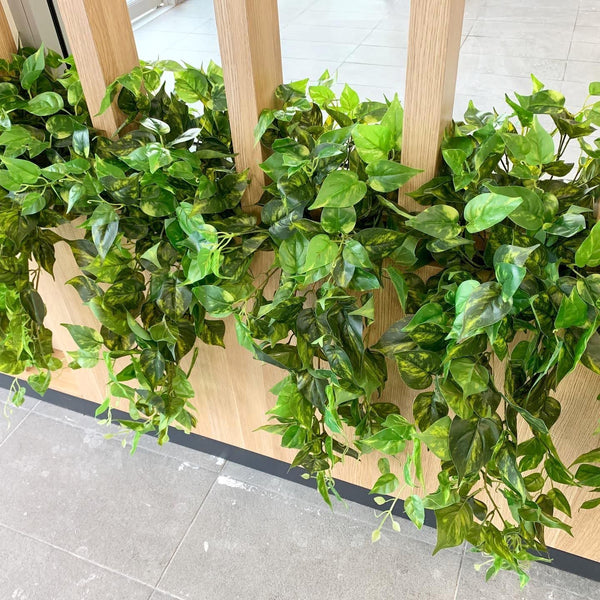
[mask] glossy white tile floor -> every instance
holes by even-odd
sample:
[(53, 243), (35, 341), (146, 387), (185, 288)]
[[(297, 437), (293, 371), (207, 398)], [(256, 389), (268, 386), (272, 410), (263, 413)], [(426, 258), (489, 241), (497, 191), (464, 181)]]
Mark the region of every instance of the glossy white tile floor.
[[(600, 79), (600, 0), (467, 0), (455, 103), (455, 115), (462, 115), (470, 98), (482, 109), (498, 108), (505, 111), (504, 92), (528, 93), (531, 89), (530, 72), (549, 86), (566, 94), (568, 108), (578, 109), (586, 98), (588, 82)], [(409, 0), (279, 0), (284, 79), (289, 80), (307, 77), (316, 78), (326, 69), (338, 73), (338, 82), (352, 84), (362, 97), (377, 98), (397, 92), (403, 97), (408, 33)], [(163, 13), (151, 22), (137, 26), (135, 32), (140, 56), (145, 59), (174, 58), (198, 65), (211, 59), (220, 60), (212, 0), (185, 0), (182, 4)]]

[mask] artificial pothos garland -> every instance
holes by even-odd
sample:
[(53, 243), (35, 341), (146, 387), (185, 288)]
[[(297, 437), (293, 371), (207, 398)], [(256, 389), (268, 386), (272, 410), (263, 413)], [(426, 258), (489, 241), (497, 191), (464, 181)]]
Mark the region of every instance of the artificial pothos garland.
[[(37, 290), (40, 269), (52, 273), (55, 244), (67, 242), (82, 272), (70, 282), (101, 323), (100, 331), (76, 324), (65, 324), (80, 349), (71, 353), (71, 368), (93, 367), (102, 357), (109, 370), (108, 396), (98, 413), (109, 412), (112, 398), (126, 399), (132, 419), (121, 423), (138, 439), (142, 433), (156, 430), (162, 444), (171, 425), (190, 431), (195, 422), (188, 375), (195, 362), (195, 342), (223, 345), (224, 317), (232, 317), (239, 342), (259, 359), (288, 372), (273, 391), (278, 399), (266, 429), (282, 436), (282, 445), (299, 450), (293, 464), (307, 469), (327, 503), (336, 492), (331, 470), (338, 461), (380, 451), (380, 476), (371, 489), (383, 510), (375, 541), (382, 528), (402, 494), (407, 515), (421, 528), (426, 507), (436, 512), (439, 550), (467, 541), (490, 558), (488, 577), (503, 569), (516, 571), (525, 583), (527, 563), (543, 556), (545, 527), (571, 530), (561, 515), (571, 516), (570, 503), (556, 484), (589, 488), (585, 509), (600, 505), (600, 447), (564, 465), (549, 434), (562, 408), (551, 393), (579, 363), (600, 374), (600, 230), (593, 211), (599, 178), (600, 150), (592, 138), (600, 117), (600, 105), (590, 101), (575, 115), (566, 110), (564, 97), (534, 79), (532, 95), (507, 98), (509, 114), (481, 113), (472, 105), (443, 141), (444, 172), (412, 195), (425, 209), (412, 214), (397, 204), (398, 191), (417, 171), (401, 164), (403, 111), (399, 99), (363, 103), (348, 85), (337, 98), (327, 72), (313, 87), (305, 80), (278, 87), (279, 109), (262, 112), (256, 138), (273, 152), (261, 167), (271, 180), (261, 200), (261, 222), (240, 209), (247, 174), (235, 172), (221, 70), (211, 63), (205, 71), (169, 61), (141, 65), (109, 87), (104, 106), (115, 99), (128, 117), (124, 135), (114, 141), (93, 131), (73, 61), (41, 50), (22, 50), (10, 63), (0, 63), (0, 162), (0, 370), (17, 375), (30, 368), (29, 383), (42, 394), (61, 361), (52, 355), (52, 332), (44, 327), (45, 305)], [(391, 283), (406, 315), (374, 340), (377, 290)], [(395, 363), (405, 384), (417, 391), (412, 415), (402, 415), (395, 404), (381, 400), (389, 367)], [(420, 459), (427, 450), (441, 459), (437, 490), (426, 490)], [(262, 275), (249, 271), (254, 255), (271, 251), (273, 265)], [(57, 227), (78, 218), (84, 235), (65, 238)], [(162, 81), (165, 70), (174, 73), (174, 93), (167, 93)], [(581, 148), (576, 165), (564, 159), (569, 145)], [(25, 390), (15, 382), (13, 402), (21, 403)], [(504, 370), (504, 385), (498, 386), (497, 366)], [(527, 435), (519, 436), (518, 422), (526, 423)], [(600, 94), (600, 84), (591, 84), (590, 95)], [(56, 78), (51, 70), (63, 65), (64, 72)]]

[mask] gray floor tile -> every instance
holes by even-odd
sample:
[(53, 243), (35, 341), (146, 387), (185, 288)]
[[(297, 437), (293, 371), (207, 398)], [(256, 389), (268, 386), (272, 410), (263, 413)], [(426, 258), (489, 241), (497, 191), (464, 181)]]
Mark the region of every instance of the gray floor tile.
[[(596, 597), (598, 583), (585, 580), (583, 585), (576, 589), (569, 587), (570, 574), (563, 578), (561, 572), (549, 579), (546, 575), (546, 570), (542, 573), (532, 567), (531, 580), (527, 586), (520, 588), (518, 578), (515, 574), (502, 572), (486, 583), (485, 578), (485, 572), (490, 563), (480, 566), (485, 561), (478, 555), (473, 555), (467, 552), (464, 558), (460, 576), (456, 600), (495, 600), (499, 598), (506, 600), (577, 600), (590, 599)], [(565, 585), (560, 585), (562, 579)]]
[(159, 588), (186, 599), (209, 599), (304, 600), (308, 598), (333, 597), (342, 600), (359, 597), (372, 599), (390, 597), (402, 589), (402, 598), (452, 600), (461, 554), (451, 553), (431, 558), (432, 546), (398, 534), (384, 534), (378, 544), (372, 544), (370, 538), (372, 526), (337, 515), (325, 512), (317, 513), (314, 505), (286, 498), (247, 484), (230, 482), (213, 488), (196, 520), (167, 570)]
[(407, 52), (406, 48), (368, 45), (361, 45), (346, 59), (351, 63), (359, 63), (373, 65), (382, 65), (397, 66), (402, 68), (406, 68), (407, 56)]
[(173, 600), (176, 598), (173, 596), (157, 590), (155, 590), (149, 600)]
[(366, 38), (369, 33), (369, 29), (359, 28), (351, 28), (336, 26), (325, 26), (314, 24), (294, 23), (282, 29), (280, 33), (282, 40), (296, 40), (308, 42), (324, 42), (345, 44), (349, 42), (355, 43), (359, 43)]
[(141, 449), (132, 457), (127, 450), (95, 431), (77, 428), (31, 413), (19, 429), (3, 445), (0, 454), (0, 471), (3, 484), (0, 488), (0, 523), (32, 535), (91, 560), (151, 584), (155, 583), (190, 523), (217, 474), (201, 469), (180, 468), (178, 461)]
[(339, 81), (348, 83), (351, 85), (355, 84), (380, 87), (384, 81), (386, 87), (394, 90), (403, 96), (406, 74), (406, 68), (401, 66), (377, 65), (367, 65), (349, 62), (344, 62), (338, 70), (339, 77)]
[(594, 11), (580, 10), (577, 15), (576, 25), (579, 26), (596, 27), (600, 26), (600, 12)]
[(0, 597), (7, 600), (105, 600), (109, 599), (148, 600), (152, 588), (83, 560), (63, 551), (0, 526)]
[(332, 61), (311, 60), (291, 58), (283, 58), (283, 71), (284, 81), (294, 81), (304, 79), (308, 77), (312, 81), (316, 81), (327, 69), (333, 76), (340, 65)]
[(565, 74), (565, 79), (570, 81), (590, 83), (590, 82), (600, 80), (600, 67), (598, 63), (585, 61), (569, 60), (567, 63)]
[(8, 390), (0, 388), (0, 445), (14, 433), (33, 407), (38, 404), (38, 400), (26, 397), (22, 406), (18, 407), (8, 400), (9, 396)]
[[(221, 477), (217, 481), (217, 485), (226, 485), (235, 486), (239, 482), (277, 494), (289, 499), (294, 499), (313, 504), (317, 510), (317, 514), (330, 514), (331, 510), (324, 502), (316, 490), (295, 482), (289, 481), (234, 463), (228, 462), (221, 473)], [(338, 515), (362, 522), (373, 530), (377, 524), (376, 511), (372, 508), (349, 501), (341, 502), (333, 500), (333, 512)], [(437, 535), (435, 529), (428, 527), (423, 527), (420, 531), (408, 520), (400, 518), (401, 534), (435, 546)], [(462, 552), (462, 549), (452, 549), (448, 551)], [(391, 531), (389, 535), (394, 535)]]
[(297, 24), (308, 25), (315, 25), (333, 27), (344, 30), (348, 28), (366, 29), (371, 30), (383, 21), (381, 15), (370, 15), (363, 12), (348, 10), (341, 13), (325, 9), (326, 5), (316, 3), (315, 8), (311, 7), (301, 13), (293, 22)]
[(407, 48), (408, 44), (408, 31), (387, 30), (376, 28), (361, 42), (367, 45), (383, 46), (399, 48)]
[(598, 31), (598, 27), (580, 25), (576, 25), (573, 34), (573, 38), (572, 38), (574, 42), (585, 42), (598, 43), (599, 38)]
[(600, 43), (578, 42), (574, 41), (571, 45), (571, 49), (569, 55), (569, 60), (576, 60), (585, 61), (600, 62)]
[(495, 19), (477, 19), (473, 25), (470, 34), (477, 36), (497, 38), (500, 30), (503, 38), (516, 39), (529, 42), (528, 41), (536, 39), (551, 40), (561, 36), (565, 36), (570, 39), (573, 31), (573, 26), (572, 22), (560, 23), (547, 23), (525, 22), (517, 19), (513, 21), (499, 21)]
[(471, 54), (482, 54), (498, 56), (512, 56), (530, 58), (540, 58), (565, 59), (569, 56), (570, 39), (558, 38), (547, 38), (530, 40), (528, 43), (521, 44), (509, 39), (493, 39), (469, 35), (461, 48), (461, 52), (465, 52)]
[(529, 58), (493, 55), (489, 54), (471, 54), (462, 51), (459, 58), (459, 75), (474, 75), (478, 73), (491, 74), (502, 76), (515, 76), (528, 78), (533, 72), (540, 80), (550, 79), (559, 80), (563, 78), (565, 72), (566, 60), (543, 58)]
[(295, 58), (313, 60), (320, 60), (334, 64), (338, 64), (346, 59), (347, 56), (356, 48), (357, 44), (347, 43), (309, 42), (298, 40), (282, 40), (281, 45), (283, 58)]
[(560, 570), (550, 565), (540, 563), (536, 563), (531, 567), (530, 573), (535, 586), (537, 582), (542, 582), (547, 585), (567, 590), (590, 600), (600, 600), (600, 582), (596, 582), (586, 578)]
[[(167, 443), (162, 446), (158, 445), (156, 438), (145, 434), (138, 442), (138, 448), (147, 450), (179, 461), (178, 469), (196, 469), (200, 468), (219, 473), (225, 463), (224, 459), (191, 449), (177, 444)], [(98, 420), (93, 417), (73, 411), (42, 401), (34, 408), (33, 412), (66, 424), (83, 429), (90, 433), (105, 436), (110, 433), (115, 434), (114, 443), (120, 443), (124, 433), (123, 428), (119, 427), (117, 423), (109, 425), (100, 424)], [(132, 439), (129, 434), (126, 439)]]

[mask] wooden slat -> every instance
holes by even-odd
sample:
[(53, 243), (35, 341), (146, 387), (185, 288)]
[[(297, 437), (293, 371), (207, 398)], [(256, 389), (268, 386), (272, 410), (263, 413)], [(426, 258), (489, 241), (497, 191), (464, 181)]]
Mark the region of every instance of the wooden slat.
[(56, 0), (65, 29), (66, 36), (77, 67), (94, 126), (111, 136), (116, 131), (125, 118), (114, 103), (103, 115), (97, 116), (107, 86), (119, 76), (129, 71), (139, 64), (138, 56), (126, 2), (126, 0)]
[(416, 189), (436, 175), (439, 166), (440, 146), (444, 131), (452, 118), (456, 78), (465, 0), (411, 0), (406, 84), (404, 126), (402, 155), (402, 162), (412, 167), (423, 169), (422, 173), (412, 179), (402, 188), (399, 200), (404, 206), (412, 210), (419, 209), (418, 205), (405, 194)]
[(4, 5), (0, 1), (0, 58), (7, 59), (16, 51), (15, 39), (5, 12)]
[(260, 198), (265, 181), (265, 177), (259, 166), (264, 157), (260, 145), (255, 145), (253, 132), (261, 109), (273, 107), (275, 102), (274, 90), (283, 80), (282, 71), (277, 0), (214, 0), (217, 27), (231, 127), (234, 150), (237, 154), (236, 165), (239, 172), (249, 168), (251, 181), (243, 201), (245, 207), (255, 204)]

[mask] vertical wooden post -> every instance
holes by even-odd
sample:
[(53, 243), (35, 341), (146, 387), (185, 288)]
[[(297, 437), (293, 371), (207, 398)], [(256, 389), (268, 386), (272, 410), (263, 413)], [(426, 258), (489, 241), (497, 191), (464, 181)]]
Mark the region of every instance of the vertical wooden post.
[(16, 46), (14, 36), (4, 10), (4, 6), (0, 2), (0, 58), (4, 59), (8, 59), (12, 54), (16, 52)]
[(126, 0), (56, 0), (65, 29), (66, 36), (80, 76), (82, 86), (94, 126), (111, 136), (123, 122), (124, 117), (115, 103), (100, 116), (96, 116), (108, 85), (118, 77), (138, 65), (139, 61)]
[(403, 164), (424, 170), (400, 190), (400, 202), (406, 207), (414, 211), (419, 205), (405, 194), (416, 189), (433, 177), (438, 170), (440, 157), (440, 145), (444, 132), (452, 117), (465, 0), (411, 0), (409, 34), (402, 158)]
[(262, 109), (273, 107), (275, 102), (274, 89), (283, 82), (277, 0), (214, 0), (217, 27), (234, 150), (237, 154), (236, 165), (239, 171), (250, 169), (251, 182), (246, 192), (243, 202), (245, 206), (254, 205), (260, 198), (265, 180), (264, 174), (258, 165), (264, 159), (260, 145), (255, 144), (253, 131)]

